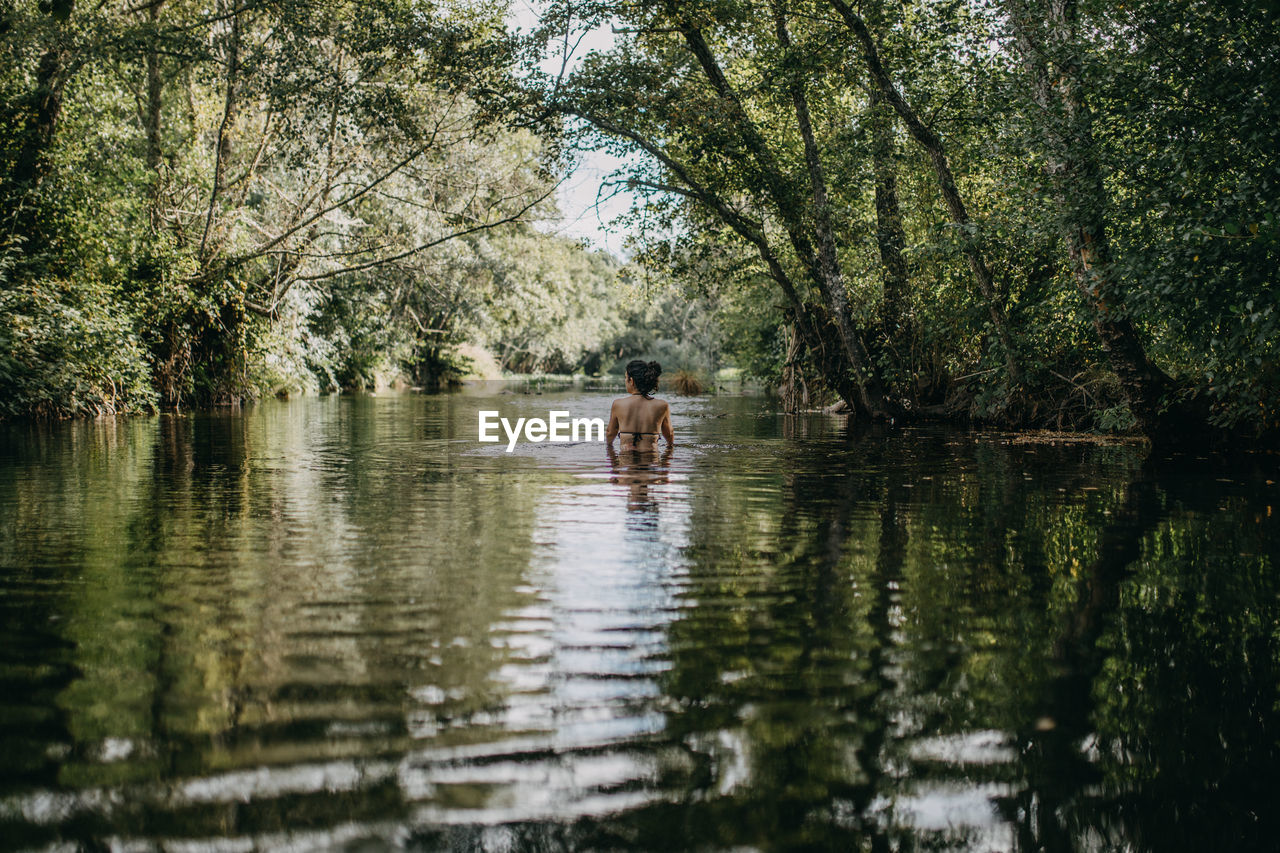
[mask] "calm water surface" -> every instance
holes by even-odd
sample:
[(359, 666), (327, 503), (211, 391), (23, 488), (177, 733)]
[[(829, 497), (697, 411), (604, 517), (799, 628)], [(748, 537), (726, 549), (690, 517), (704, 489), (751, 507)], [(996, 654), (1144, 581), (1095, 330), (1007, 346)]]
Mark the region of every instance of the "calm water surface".
[(851, 430), (833, 416), (780, 417), (754, 397), (674, 401), (679, 446), (669, 458), (608, 458), (600, 444), (521, 445), (513, 455), (475, 441), (478, 408), (543, 418), (551, 407), (592, 415), (608, 410), (606, 394), (490, 395), (470, 394), (272, 401), (243, 412), (0, 430), (0, 848), (207, 850), (408, 848), (431, 850), (1133, 850), (1274, 849), (1280, 797), (1280, 500), (1276, 456), (1152, 459), (1140, 445), (1101, 447), (932, 428)]

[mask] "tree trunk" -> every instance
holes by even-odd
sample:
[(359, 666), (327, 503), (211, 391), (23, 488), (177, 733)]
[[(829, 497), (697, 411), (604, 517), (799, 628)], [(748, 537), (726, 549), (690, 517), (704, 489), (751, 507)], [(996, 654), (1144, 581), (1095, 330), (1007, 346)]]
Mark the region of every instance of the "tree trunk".
[[(50, 153), (58, 127), (63, 105), (65, 87), (80, 65), (71, 52), (60, 42), (60, 34), (55, 36), (56, 41), (41, 54), (37, 64), (34, 87), (18, 104), (17, 114), (11, 118), (20, 140), (8, 174), (0, 185), (0, 202), (7, 207), (6, 216), (11, 234), (24, 241), (27, 255), (42, 250), (44, 241), (39, 220), (38, 205), (32, 203), (32, 196), (47, 176), (51, 168)], [(71, 1), (57, 6), (55, 17), (68, 18), (74, 8)]]
[(209, 240), (216, 216), (217, 204), (225, 182), (232, 152), (232, 133), (237, 111), (240, 41), (240, 14), (233, 13), (230, 18), (230, 29), (226, 50), (226, 88), (223, 114), (217, 137), (213, 182), (207, 214), (198, 253), (202, 264), (210, 259)]
[(783, 412), (794, 413), (809, 407), (810, 402), (808, 388), (803, 376), (802, 361), (805, 348), (803, 339), (795, 325), (791, 324), (786, 329), (788, 345), (779, 388), (779, 394)]
[(69, 52), (59, 46), (44, 52), (38, 63), (34, 90), (27, 97), (23, 116), (24, 130), (11, 180), (17, 189), (34, 190), (47, 174), (50, 166), (47, 154), (53, 142), (63, 103), (63, 96), (68, 77)]
[(952, 220), (961, 231), (962, 248), (981, 297), (986, 305), (995, 333), (1004, 351), (1007, 372), (1012, 385), (1022, 384), (1022, 374), (1016, 358), (1012, 335), (994, 284), (994, 280), (978, 242), (972, 231), (972, 224), (950, 166), (942, 140), (924, 124), (891, 81), (880, 60), (875, 41), (865, 23), (844, 0), (830, 0), (833, 6), (862, 45), (865, 62), (873, 80), (883, 96), (893, 107), (903, 121), (913, 139), (925, 149), (933, 166), (940, 189)]
[(156, 46), (162, 1), (153, 3), (148, 10), (148, 17), (152, 26), (145, 62), (146, 84), (146, 99), (143, 119), (146, 136), (146, 162), (151, 181), (151, 190), (149, 223), (152, 233), (158, 231), (161, 225), (160, 200), (162, 193), (162, 184), (160, 170), (163, 155), (161, 141), (163, 87), (161, 73), (161, 58)]
[(148, 11), (148, 17), (152, 26), (146, 58), (146, 103), (145, 126), (147, 142), (147, 168), (153, 173), (158, 169), (162, 158), (161, 141), (162, 99), (162, 84), (160, 64), (160, 56), (155, 44), (162, 2), (153, 2)]
[(1124, 293), (1116, 280), (1105, 215), (1109, 200), (1103, 183), (1092, 131), (1092, 118), (1085, 100), (1077, 52), (1077, 20), (1074, 0), (1050, 0), (1039, 21), (1025, 2), (1010, 0), (1009, 4), (1018, 46), (1032, 79), (1034, 98), (1043, 111), (1044, 137), (1050, 175), (1060, 217), (1060, 226), (1071, 258), (1077, 289), (1091, 310), (1095, 329), (1137, 421), (1145, 433), (1154, 434), (1160, 430), (1162, 398), (1172, 383), (1168, 376), (1149, 360), (1135, 328), (1124, 310)]
[[(790, 69), (788, 73), (788, 85), (803, 145), (806, 168), (809, 176), (812, 218), (817, 247), (816, 258), (820, 280), (825, 283), (824, 294), (853, 367), (863, 371), (858, 381), (862, 407), (873, 416), (886, 416), (888, 412), (883, 385), (861, 338), (854, 327), (830, 213), (829, 194), (819, 149), (813, 129), (808, 101), (802, 79), (797, 71)], [(780, 2), (773, 2), (776, 36), (785, 53), (791, 54), (792, 44), (786, 23), (785, 13)]]
[(603, 132), (634, 143), (660, 163), (682, 186), (633, 181), (633, 186), (642, 186), (687, 197), (706, 206), (737, 234), (755, 248), (769, 275), (778, 285), (786, 298), (791, 321), (812, 355), (824, 380), (855, 410), (858, 393), (841, 344), (828, 345), (823, 312), (806, 303), (769, 240), (762, 221), (753, 219), (730, 204), (710, 187), (697, 181), (686, 167), (652, 139), (605, 116), (584, 109), (564, 108), (564, 112), (588, 122)]
[(907, 265), (904, 257), (905, 237), (897, 189), (897, 178), (893, 155), (892, 124), (877, 86), (869, 87), (869, 105), (873, 168), (875, 184), (876, 236), (879, 255), (883, 270), (883, 295), (880, 318), (886, 341), (895, 350), (899, 341), (909, 353), (914, 345), (914, 329), (906, 315), (905, 304), (909, 282)]
[[(814, 243), (798, 213), (806, 207), (803, 197), (787, 181), (772, 152), (735, 93), (698, 28), (685, 17), (679, 4), (668, 3), (669, 8), (688, 47), (736, 124), (751, 168), (756, 169), (779, 216), (795, 251), (824, 300), (829, 317), (813, 320), (822, 357), (823, 371), (837, 391), (863, 417), (888, 417), (878, 379), (868, 387), (868, 380), (875, 378), (874, 365), (868, 363), (864, 349), (847, 314), (847, 299), (835, 257), (828, 250), (815, 250)], [(827, 345), (829, 339), (839, 346), (839, 353), (833, 353)], [(824, 330), (828, 324), (837, 332), (833, 338)]]

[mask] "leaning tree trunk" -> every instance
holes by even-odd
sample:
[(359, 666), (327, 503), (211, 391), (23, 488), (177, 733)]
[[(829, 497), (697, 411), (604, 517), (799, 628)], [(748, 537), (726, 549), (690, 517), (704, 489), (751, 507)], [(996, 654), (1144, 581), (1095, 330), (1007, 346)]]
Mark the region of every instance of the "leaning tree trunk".
[(1036, 16), (1028, 3), (1009, 0), (1018, 47), (1032, 79), (1034, 97), (1042, 112), (1043, 141), (1061, 228), (1069, 252), (1078, 291), (1090, 310), (1099, 339), (1141, 429), (1151, 435), (1161, 430), (1163, 396), (1172, 383), (1168, 376), (1147, 357), (1143, 344), (1124, 308), (1124, 290), (1117, 280), (1105, 216), (1108, 199), (1097, 157), (1090, 112), (1086, 103), (1077, 50), (1076, 4), (1071, 0), (1049, 0)]
[[(855, 329), (842, 268), (839, 261), (836, 238), (831, 218), (828, 188), (820, 152), (812, 124), (807, 95), (799, 72), (792, 68), (788, 75), (788, 85), (803, 146), (805, 163), (810, 185), (810, 208), (812, 213), (818, 277), (826, 285), (822, 289), (854, 369), (860, 371), (859, 384), (863, 406), (874, 416), (884, 416), (887, 412), (884, 386), (861, 337)], [(793, 49), (782, 4), (774, 1), (775, 32), (781, 47), (788, 53)]]
[[(602, 131), (635, 144), (659, 162), (682, 186), (646, 183), (648, 187), (685, 196), (704, 205), (755, 249), (769, 274), (785, 296), (793, 323), (810, 355), (811, 362), (826, 383), (849, 405), (850, 409), (864, 415), (869, 413), (858, 408), (861, 391), (845, 353), (845, 347), (829, 318), (827, 308), (806, 301), (798, 284), (791, 277), (765, 231), (764, 223), (733, 206), (710, 186), (697, 180), (687, 167), (655, 141), (613, 119), (594, 112), (574, 108), (565, 111), (590, 123)], [(789, 236), (798, 254), (805, 258), (803, 237), (791, 231)]]
[(874, 82), (883, 96), (900, 116), (911, 136), (928, 154), (951, 219), (961, 231), (962, 249), (980, 295), (987, 308), (994, 331), (1004, 351), (1006, 367), (1010, 381), (1015, 385), (1022, 384), (1022, 374), (1015, 353), (1012, 334), (994, 283), (994, 278), (977, 241), (971, 233), (971, 220), (950, 166), (943, 142), (919, 117), (895, 86), (881, 62), (875, 40), (865, 22), (844, 0), (831, 0), (832, 4), (861, 44), (865, 63)]
[[(822, 348), (821, 369), (844, 399), (863, 417), (884, 418), (890, 414), (875, 365), (868, 358), (861, 340), (853, 326), (842, 277), (829, 235), (817, 230), (811, 235), (809, 225), (798, 213), (809, 206), (780, 167), (771, 149), (743, 106), (698, 27), (688, 18), (680, 3), (667, 3), (668, 8), (685, 39), (686, 44), (724, 105), (727, 114), (735, 123), (746, 159), (757, 170), (795, 251), (823, 299), (826, 317), (812, 316), (809, 325), (818, 331), (817, 337)], [(840, 353), (832, 352), (825, 346), (828, 340), (837, 341)], [(810, 152), (805, 153), (812, 186), (812, 164), (808, 163)]]

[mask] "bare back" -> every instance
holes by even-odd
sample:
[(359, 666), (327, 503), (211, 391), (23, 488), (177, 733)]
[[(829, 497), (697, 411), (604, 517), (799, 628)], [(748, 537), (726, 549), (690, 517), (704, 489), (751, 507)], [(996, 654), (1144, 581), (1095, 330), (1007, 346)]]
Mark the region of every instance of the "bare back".
[(621, 435), (623, 449), (649, 450), (655, 447), (658, 435), (662, 435), (670, 445), (674, 441), (670, 418), (669, 406), (666, 401), (654, 398), (647, 399), (639, 394), (632, 394), (614, 401), (611, 408), (609, 427), (605, 437), (610, 441), (616, 435)]

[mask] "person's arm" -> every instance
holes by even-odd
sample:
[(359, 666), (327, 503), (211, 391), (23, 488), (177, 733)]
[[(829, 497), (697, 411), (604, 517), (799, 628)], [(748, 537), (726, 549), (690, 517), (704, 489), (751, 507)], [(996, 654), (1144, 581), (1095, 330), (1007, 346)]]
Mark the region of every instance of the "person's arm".
[(659, 429), (669, 448), (674, 445), (674, 434), (670, 416), (670, 409), (668, 404), (665, 409), (660, 424)]
[(611, 448), (620, 430), (619, 420), (616, 412), (617, 404), (615, 400), (610, 409), (610, 416), (605, 435), (606, 444)]

